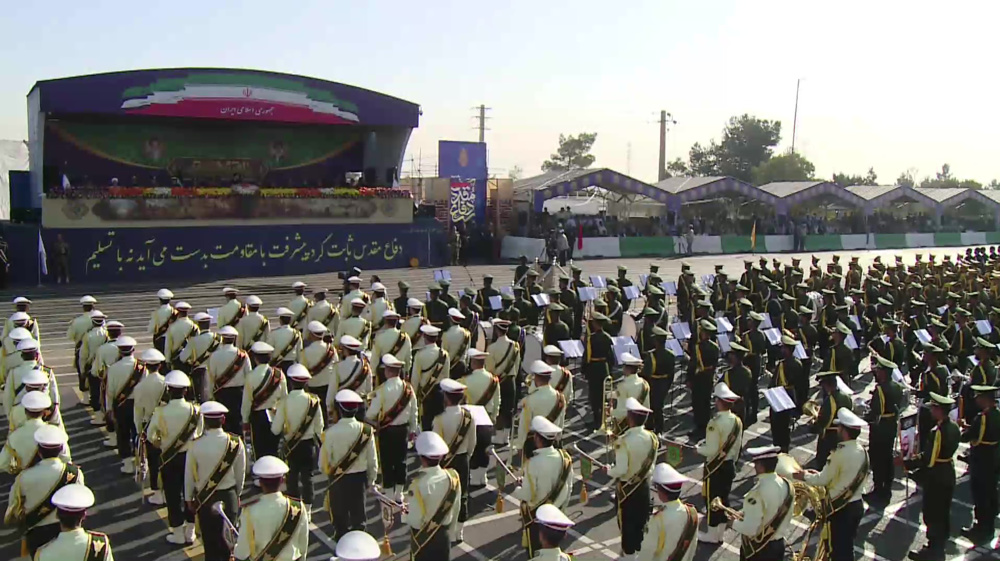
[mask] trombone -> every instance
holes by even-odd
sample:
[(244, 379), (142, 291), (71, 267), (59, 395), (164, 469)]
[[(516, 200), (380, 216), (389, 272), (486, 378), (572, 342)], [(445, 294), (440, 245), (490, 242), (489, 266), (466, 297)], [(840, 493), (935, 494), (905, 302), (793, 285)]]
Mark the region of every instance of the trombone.
[(737, 520), (743, 520), (743, 513), (734, 509), (724, 505), (720, 497), (714, 497), (710, 504), (710, 509), (714, 511), (721, 511), (730, 521)]
[(218, 501), (212, 505), (213, 512), (221, 517), (223, 526), (222, 531), (224, 540), (230, 552), (234, 549), (239, 537), (239, 531), (227, 516), (224, 510), (224, 506), (222, 501)]

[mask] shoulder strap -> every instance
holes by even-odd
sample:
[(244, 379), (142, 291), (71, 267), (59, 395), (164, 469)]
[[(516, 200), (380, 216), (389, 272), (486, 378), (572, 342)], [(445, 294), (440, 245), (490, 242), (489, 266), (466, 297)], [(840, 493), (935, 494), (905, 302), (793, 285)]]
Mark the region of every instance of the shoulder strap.
[(214, 390), (217, 391), (221, 389), (235, 377), (237, 371), (242, 368), (248, 358), (247, 353), (241, 349), (237, 349), (236, 355), (234, 356), (233, 360), (227, 368), (216, 380), (214, 386)]
[(444, 467), (448, 467), (451, 463), (457, 454), (456, 452), (464, 443), (470, 429), (473, 425), (471, 412), (464, 408), (460, 408), (462, 415), (462, 419), (456, 431), (448, 445), (448, 453), (440, 464)]
[(191, 412), (185, 424), (170, 445), (163, 449), (161, 453), (161, 465), (167, 464), (180, 450), (190, 439), (197, 427), (200, 412), (197, 405), (191, 404)]
[(419, 530), (411, 531), (411, 556), (416, 556), (433, 538), (441, 528), (443, 520), (451, 510), (458, 496), (460, 488), (460, 481), (456, 472), (450, 469), (445, 471), (449, 478), (449, 487), (435, 512)]
[(344, 476), (347, 468), (351, 466), (363, 452), (369, 441), (372, 435), (373, 430), (370, 425), (364, 424), (354, 443), (348, 451), (333, 468), (329, 477), (331, 486)]
[(272, 366), (268, 366), (268, 372), (257, 387), (253, 389), (252, 396), (252, 408), (255, 409), (267, 401), (280, 385), (281, 377), (281, 371)]
[(291, 540), (295, 534), (295, 530), (304, 512), (303, 504), (297, 499), (287, 497), (286, 511), (283, 520), (267, 544), (258, 555), (254, 557), (254, 561), (268, 561), (277, 559), (285, 547)]
[(201, 489), (197, 490), (196, 495), (193, 500), (195, 504), (195, 511), (208, 502), (214, 494), (222, 480), (233, 465), (239, 452), (239, 438), (234, 435), (230, 434), (228, 443), (226, 449), (216, 465), (206, 480), (206, 484)]
[(105, 561), (111, 555), (109, 539), (106, 534), (92, 531), (88, 531), (88, 536), (89, 540), (85, 555), (84, 561)]
[(407, 406), (410, 400), (413, 396), (413, 391), (412, 387), (409, 383), (404, 381), (403, 389), (396, 401), (390, 408), (383, 410), (378, 419), (378, 428), (383, 429), (391, 425)]
[(295, 431), (290, 435), (286, 437), (283, 447), (282, 454), (285, 457), (299, 444), (308, 428), (313, 422), (320, 409), (320, 399), (312, 394), (306, 393), (309, 399), (309, 407)]
[(328, 344), (325, 353), (315, 365), (309, 369), (311, 375), (316, 376), (329, 366), (336, 354), (336, 349), (332, 344)]
[(30, 511), (25, 514), (22, 529), (26, 531), (34, 527), (50, 514), (56, 510), (51, 501), (54, 494), (60, 489), (66, 485), (75, 483), (79, 477), (80, 471), (78, 466), (71, 464), (64, 464), (62, 472), (60, 476), (46, 494), (45, 498)]
[(688, 550), (697, 530), (698, 522), (698, 517), (696, 509), (692, 506), (688, 504), (684, 504), (686, 515), (685, 525), (670, 555), (665, 558), (669, 561), (680, 561)]

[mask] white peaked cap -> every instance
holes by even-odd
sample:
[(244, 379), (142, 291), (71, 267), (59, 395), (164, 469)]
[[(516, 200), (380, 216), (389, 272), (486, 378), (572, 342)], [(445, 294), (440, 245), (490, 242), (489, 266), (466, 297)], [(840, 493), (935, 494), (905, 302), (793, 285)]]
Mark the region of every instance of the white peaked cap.
[(565, 353), (557, 346), (553, 345), (546, 345), (543, 349), (543, 354), (549, 356), (561, 356)]
[(444, 378), (439, 384), (441, 390), (447, 393), (461, 393), (465, 391), (467, 386), (461, 383), (456, 380), (449, 378)]
[(49, 382), (49, 378), (46, 373), (41, 370), (33, 369), (23, 375), (21, 382), (24, 386), (35, 386), (44, 385)]
[[(19, 311), (13, 313), (10, 317), (11, 322), (24, 322), (31, 318), (26, 312)], [(100, 317), (104, 317), (103, 315)]]
[(261, 341), (257, 341), (252, 344), (251, 349), (250, 349), (252, 353), (261, 354), (268, 354), (273, 352), (274, 350), (273, 346), (265, 342)]
[(226, 287), (222, 289), (223, 294), (235, 293), (239, 294), (239, 290), (233, 287)]
[(161, 352), (156, 349), (146, 349), (140, 356), (140, 360), (146, 363), (160, 363), (165, 361), (165, 356)]
[(720, 382), (715, 386), (713, 394), (716, 398), (722, 399), (726, 401), (733, 401), (739, 398), (738, 394), (737, 394), (730, 389), (728, 385), (723, 382)]
[(471, 359), (484, 358), (488, 356), (488, 353), (475, 348), (470, 348), (467, 352), (467, 357)]
[(391, 354), (384, 354), (381, 359), (382, 364), (388, 367), (401, 367), (404, 363)]
[(376, 292), (381, 291), (385, 291), (386, 287), (381, 283), (380, 282), (376, 282), (371, 285), (371, 290)]
[(335, 561), (377, 561), (381, 556), (381, 549), (377, 540), (373, 537), (364, 531), (354, 530), (343, 535), (341, 539), (336, 542), (335, 557)]
[(666, 463), (659, 463), (654, 468), (652, 476), (652, 482), (657, 485), (680, 489), (681, 485), (689, 480), (687, 477), (681, 474), (673, 467)]
[(772, 458), (776, 458), (781, 452), (781, 448), (777, 446), (761, 446), (757, 447), (747, 448), (746, 452), (754, 461)]
[(95, 304), (97, 303), (97, 299), (92, 296), (88, 295), (84, 296), (79, 299), (80, 304)]
[(26, 329), (22, 327), (16, 327), (9, 332), (8, 337), (15, 341), (23, 340), (32, 337), (32, 333)]
[(110, 329), (114, 328), (118, 328), (119, 329), (124, 328), (124, 324), (121, 322), (117, 320), (111, 320), (106, 323), (106, 327)]
[(531, 419), (531, 430), (550, 440), (555, 438), (562, 433), (562, 430), (558, 425), (548, 420), (545, 416), (537, 415)]
[(644, 406), (636, 399), (633, 397), (629, 397), (626, 401), (626, 409), (628, 412), (645, 413), (652, 413), (651, 409)]
[(263, 456), (253, 463), (252, 472), (255, 476), (262, 478), (275, 478), (284, 476), (289, 470), (288, 466), (285, 462), (274, 456)]
[(38, 342), (32, 338), (28, 338), (20, 341), (17, 345), (16, 350), (20, 352), (30, 352), (38, 350)]
[(339, 342), (341, 346), (349, 348), (353, 350), (360, 350), (363, 346), (360, 340), (350, 335), (345, 335), (341, 337)]
[(355, 391), (347, 389), (343, 389), (338, 391), (335, 396), (335, 402), (343, 404), (360, 404), (364, 402), (360, 395)]
[(438, 327), (428, 324), (421, 326), (420, 330), (423, 334), (433, 336), (439, 335), (441, 331)]
[(297, 281), (292, 284), (292, 288), (295, 289), (303, 288), (307, 287), (307, 284), (301, 281)]
[(361, 282), (361, 278), (357, 276), (352, 276), (347, 279), (347, 280), (349, 284), (360, 284)]
[(228, 408), (224, 405), (216, 401), (207, 401), (201, 405), (200, 411), (204, 417), (221, 417), (229, 412)]
[(194, 321), (198, 322), (207, 321), (211, 321), (212, 316), (205, 312), (200, 312), (194, 315)]
[(184, 301), (182, 301), (175, 304), (174, 308), (178, 310), (190, 310), (192, 306), (188, 303)]
[(440, 435), (434, 432), (428, 431), (420, 433), (417, 437), (415, 447), (418, 455), (430, 458), (440, 458), (446, 455), (449, 451), (448, 446)]
[(289, 308), (285, 307), (279, 307), (276, 311), (276, 315), (279, 317), (290, 317), (295, 315)]
[(460, 319), (465, 319), (465, 315), (461, 313), (458, 309), (454, 308), (449, 308), (448, 311), (449, 316), (453, 318)]
[(20, 304), (31, 304), (32, 302), (31, 300), (25, 297), (21, 296), (14, 298), (13, 302), (15, 305)]
[(174, 296), (173, 292), (168, 289), (164, 288), (165, 289), (160, 289), (157, 293), (157, 298), (163, 300), (172, 299)]
[(63, 429), (53, 425), (48, 424), (44, 424), (36, 430), (33, 436), (35, 443), (44, 448), (62, 448), (68, 441), (68, 436)]
[(329, 330), (324, 324), (318, 321), (314, 320), (308, 323), (307, 326), (308, 331), (315, 334), (322, 334), (328, 332)]
[(415, 298), (409, 298), (407, 301), (407, 308), (424, 308), (424, 303), (419, 300)]
[(165, 386), (173, 388), (186, 388), (191, 386), (190, 378), (184, 372), (177, 370), (171, 370), (165, 377)]
[(219, 329), (218, 332), (219, 336), (234, 337), (238, 336), (238, 330), (234, 327), (230, 325), (226, 325)]
[(93, 319), (102, 319), (106, 318), (106, 314), (103, 312), (99, 310), (94, 310), (89, 313), (90, 318)]
[(867, 425), (867, 423), (849, 409), (845, 408), (840, 408), (837, 413), (837, 419), (838, 424), (844, 427), (856, 429), (860, 429)]
[(54, 493), (51, 499), (52, 504), (60, 510), (67, 512), (81, 512), (93, 506), (95, 502), (95, 497), (93, 493), (89, 488), (82, 484), (77, 483), (64, 486)]
[(126, 335), (122, 335), (115, 340), (115, 345), (120, 348), (135, 347), (137, 343), (134, 338)]
[(551, 375), (554, 369), (543, 361), (541, 360), (536, 360), (531, 363), (530, 370), (532, 374), (537, 375)]
[(398, 318), (400, 317), (398, 313), (393, 310), (389, 309), (382, 313), (382, 319)]
[(292, 379), (298, 381), (308, 381), (311, 377), (309, 370), (303, 365), (299, 363), (295, 363), (287, 368), (286, 375)]
[(350, 303), (352, 307), (362, 307), (366, 306), (366, 302), (363, 299), (359, 298), (353, 298)]
[(245, 301), (248, 306), (258, 306), (262, 305), (262, 301), (259, 297), (254, 295), (249, 295)]
[(622, 353), (622, 360), (623, 364), (631, 366), (640, 366), (644, 363), (642, 360), (629, 353)]
[(21, 399), (21, 403), (25, 410), (34, 412), (46, 410), (52, 406), (52, 401), (48, 394), (40, 391), (27, 392)]
[(557, 530), (566, 531), (575, 524), (559, 509), (550, 503), (546, 503), (538, 507), (535, 514), (535, 518), (538, 523), (544, 526)]

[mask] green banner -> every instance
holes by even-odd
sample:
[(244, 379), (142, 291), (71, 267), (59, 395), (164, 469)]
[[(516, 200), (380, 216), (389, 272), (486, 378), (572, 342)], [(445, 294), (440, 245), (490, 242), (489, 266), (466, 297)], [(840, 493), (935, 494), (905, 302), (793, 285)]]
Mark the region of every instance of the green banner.
[(961, 234), (959, 233), (934, 233), (934, 242), (936, 247), (947, 246), (957, 246), (962, 245)]
[(831, 251), (842, 250), (843, 246), (840, 235), (808, 235), (805, 240), (805, 251)]
[[(722, 253), (726, 254), (737, 253), (749, 253), (752, 249), (751, 238), (748, 236), (722, 236), (721, 241), (722, 249)], [(763, 236), (758, 236), (758, 246), (762, 246)], [(762, 247), (758, 247), (758, 249), (763, 249)]]
[(988, 232), (985, 234), (986, 238), (986, 243), (991, 244), (1000, 244), (1000, 232)]
[(665, 257), (674, 255), (674, 238), (665, 236), (663, 237), (627, 237), (619, 239), (619, 247), (621, 257), (631, 257), (652, 256)]
[(875, 234), (875, 247), (878, 249), (883, 249), (906, 248), (908, 247), (906, 236), (906, 234)]

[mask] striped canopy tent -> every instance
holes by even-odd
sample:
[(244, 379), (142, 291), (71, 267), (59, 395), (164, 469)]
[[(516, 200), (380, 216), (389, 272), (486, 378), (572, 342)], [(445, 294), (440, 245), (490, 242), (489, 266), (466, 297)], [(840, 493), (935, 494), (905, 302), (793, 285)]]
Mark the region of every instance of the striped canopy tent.
[(833, 183), (824, 181), (787, 181), (785, 182), (774, 182), (761, 186), (760, 189), (780, 198), (787, 206), (788, 210), (825, 206), (833, 206), (841, 208), (852, 208), (862, 211), (866, 209), (866, 201), (859, 196)]
[(1000, 227), (1000, 201), (991, 193), (989, 197), (982, 191), (974, 189), (962, 188), (915, 188), (914, 190), (938, 202), (938, 215), (967, 216), (981, 215), (984, 209), (993, 215), (993, 227)]
[(716, 177), (674, 177), (666, 179), (657, 183), (656, 187), (675, 196), (671, 201), (671, 210), (678, 211), (682, 205), (703, 201), (724, 196), (749, 199), (773, 206), (776, 214), (783, 214), (785, 207), (782, 201), (777, 197), (750, 184), (728, 176)]
[(921, 205), (931, 212), (937, 212), (939, 208), (938, 202), (932, 198), (910, 187), (897, 185), (893, 186), (878, 186), (857, 185), (847, 187), (846, 189), (866, 200), (866, 210), (869, 215), (875, 210), (884, 208), (893, 203), (916, 203)]
[(592, 187), (598, 187), (619, 196), (618, 201), (633, 200), (637, 197), (644, 197), (668, 206), (673, 195), (667, 191), (607, 168), (598, 169), (583, 169), (555, 172), (550, 172), (516, 181), (513, 186), (515, 199), (530, 201), (535, 212), (542, 212), (544, 201), (553, 198), (563, 196)]

